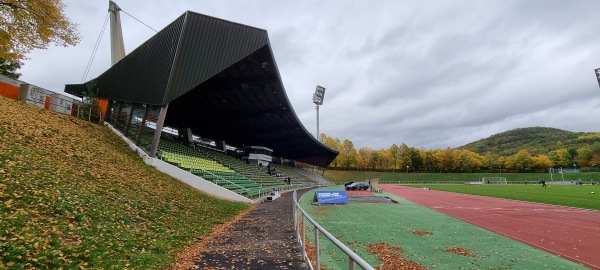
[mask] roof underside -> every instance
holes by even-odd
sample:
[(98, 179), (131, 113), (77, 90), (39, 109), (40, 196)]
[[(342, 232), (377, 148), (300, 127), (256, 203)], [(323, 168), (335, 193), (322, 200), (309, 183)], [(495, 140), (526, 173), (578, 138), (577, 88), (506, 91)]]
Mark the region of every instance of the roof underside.
[(273, 155), (296, 160), (306, 163), (325, 167), (339, 154), (317, 141), (301, 124), (291, 106), (286, 94), (273, 56), (266, 31), (191, 12), (187, 12), (134, 51), (95, 80), (100, 91), (99, 97), (113, 100), (158, 105), (169, 105), (165, 125), (180, 128), (191, 128), (195, 135), (216, 140), (222, 140), (232, 146), (263, 146), (273, 149)]

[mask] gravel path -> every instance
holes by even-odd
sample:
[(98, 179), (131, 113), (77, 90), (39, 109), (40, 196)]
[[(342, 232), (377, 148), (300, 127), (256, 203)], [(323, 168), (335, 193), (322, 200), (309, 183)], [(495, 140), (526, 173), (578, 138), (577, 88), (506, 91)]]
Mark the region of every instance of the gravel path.
[[(224, 233), (218, 235), (213, 238), (202, 253), (198, 255), (194, 265), (194, 269), (310, 269), (307, 263), (302, 260), (301, 249), (295, 238), (292, 208), (292, 192), (287, 192), (274, 201), (266, 201), (262, 203), (227, 229)], [(303, 194), (308, 190), (298, 190), (298, 198)]]

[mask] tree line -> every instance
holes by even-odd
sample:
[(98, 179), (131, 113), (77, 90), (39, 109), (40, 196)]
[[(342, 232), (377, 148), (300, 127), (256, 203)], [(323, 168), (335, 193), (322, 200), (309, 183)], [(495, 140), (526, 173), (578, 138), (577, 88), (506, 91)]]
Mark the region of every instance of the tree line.
[(492, 153), (479, 154), (469, 150), (451, 148), (426, 150), (422, 148), (410, 147), (404, 143), (399, 145), (393, 144), (388, 148), (376, 150), (368, 147), (356, 149), (352, 141), (348, 139), (341, 140), (321, 133), (320, 140), (327, 146), (339, 152), (339, 154), (328, 167), (333, 169), (362, 170), (380, 170), (406, 172), (538, 172), (545, 172), (550, 168), (579, 168), (600, 167), (600, 142), (577, 148), (563, 148), (551, 151), (545, 154), (531, 155), (527, 149), (521, 149), (516, 154), (509, 156), (503, 156)]

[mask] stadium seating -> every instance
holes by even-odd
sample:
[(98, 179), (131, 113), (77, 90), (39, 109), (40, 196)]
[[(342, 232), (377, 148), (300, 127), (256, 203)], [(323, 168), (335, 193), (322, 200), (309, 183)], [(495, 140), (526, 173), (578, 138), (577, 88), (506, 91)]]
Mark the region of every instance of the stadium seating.
[[(166, 139), (161, 139), (158, 146), (157, 157), (164, 161), (197, 175), (203, 178), (246, 197), (254, 197), (287, 185), (285, 183), (274, 178), (261, 171), (253, 165), (246, 164), (240, 160), (217, 151), (201, 147), (194, 147), (197, 149)], [(151, 137), (147, 136), (143, 136), (141, 142), (141, 146), (149, 149), (151, 145)]]
[(315, 182), (304, 175), (298, 172), (298, 169), (297, 169), (287, 166), (276, 164), (271, 164), (270, 166), (274, 168), (279, 172), (281, 173), (284, 180), (288, 177), (290, 178), (292, 184), (293, 183), (302, 184), (307, 183), (316, 184)]

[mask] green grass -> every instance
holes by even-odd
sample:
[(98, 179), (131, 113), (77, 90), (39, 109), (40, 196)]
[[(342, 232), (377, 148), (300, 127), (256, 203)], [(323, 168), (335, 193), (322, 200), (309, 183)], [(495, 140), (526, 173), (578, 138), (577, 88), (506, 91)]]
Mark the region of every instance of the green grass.
[(326, 178), (338, 183), (342, 183), (350, 181), (363, 181), (367, 179), (373, 179), (378, 178), (384, 182), (402, 182), (406, 183), (411, 182), (421, 183), (444, 182), (464, 182), (475, 181), (484, 177), (506, 177), (507, 181), (512, 182), (523, 182), (527, 179), (530, 183), (539, 179), (559, 181), (563, 179), (566, 181), (577, 179), (581, 179), (587, 183), (593, 178), (595, 182), (600, 183), (600, 172), (566, 173), (563, 175), (555, 173), (551, 175), (547, 173), (456, 173), (421, 173), (391, 172), (348, 171), (343, 171), (327, 170), (324, 175)]
[[(301, 205), (315, 220), (333, 235), (348, 246), (371, 265), (381, 267), (382, 261), (368, 251), (369, 244), (385, 243), (404, 250), (396, 254), (431, 269), (586, 269), (585, 267), (462, 221), (417, 204), (387, 193), (382, 194), (398, 200), (399, 204), (352, 203), (344, 205), (319, 206), (309, 203), (315, 191), (309, 191), (301, 199)], [(348, 269), (348, 258), (324, 237), (320, 236), (321, 261), (327, 269)], [(477, 255), (474, 256), (463, 256), (446, 252), (451, 247), (465, 248)], [(307, 231), (306, 236), (308, 241), (314, 243), (313, 227), (305, 221)], [(416, 235), (413, 231), (423, 231), (433, 233), (425, 236)], [(324, 189), (342, 189), (341, 185)]]
[[(511, 199), (517, 200), (582, 208), (600, 210), (600, 185), (591, 186), (591, 185), (578, 186), (572, 185), (554, 185), (550, 184), (546, 189), (537, 184), (510, 184), (508, 185), (427, 185), (425, 186), (435, 190), (439, 190), (469, 194)], [(424, 185), (409, 185), (417, 187), (424, 187)]]
[(127, 145), (106, 127), (85, 122), (72, 117), (55, 113), (16, 101), (0, 97), (0, 201), (0, 269), (80, 269), (165, 269), (175, 261), (175, 255), (190, 246), (198, 243), (219, 225), (225, 223), (250, 206), (245, 204), (221, 200), (199, 192), (145, 164)]
[[(537, 184), (537, 179), (550, 180), (550, 174), (528, 173), (505, 173), (501, 174), (479, 173), (407, 173), (340, 171), (327, 170), (325, 176), (334, 182), (343, 183), (349, 181), (364, 181), (368, 179), (380, 178), (380, 182), (405, 183), (410, 186), (421, 187), (425, 186), (433, 189), (470, 194), (550, 204), (600, 210), (600, 173), (595, 172), (575, 173), (566, 173), (564, 177), (565, 181), (580, 179), (587, 185), (580, 186), (568, 185), (553, 185), (549, 182), (549, 187), (544, 189)], [(524, 183), (525, 179), (530, 184), (488, 185), (463, 185), (464, 182), (474, 181), (483, 177), (497, 177), (499, 176), (506, 177), (509, 182)], [(552, 179), (556, 181), (561, 181), (563, 176), (559, 174), (553, 174)], [(454, 185), (442, 184), (446, 182), (462, 183)], [(590, 185), (591, 178), (598, 185)]]

